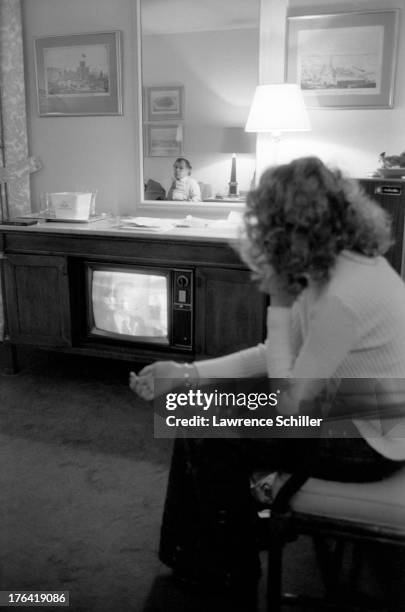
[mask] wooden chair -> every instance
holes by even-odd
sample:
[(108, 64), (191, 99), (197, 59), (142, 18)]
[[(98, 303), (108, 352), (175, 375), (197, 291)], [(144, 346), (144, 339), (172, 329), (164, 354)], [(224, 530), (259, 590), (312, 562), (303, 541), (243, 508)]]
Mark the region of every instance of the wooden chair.
[(326, 598), (321, 605), (321, 609), (376, 609), (369, 603), (353, 605), (353, 592), (350, 593), (351, 602), (344, 602), (330, 577), (338, 575), (343, 548), (342, 543), (349, 541), (398, 546), (405, 547), (405, 468), (383, 480), (369, 483), (343, 483), (310, 478), (301, 486), (305, 478), (299, 475), (290, 485), (290, 489), (278, 495), (271, 509), (261, 513), (262, 525), (266, 525), (266, 548), (268, 552), (267, 599), (267, 608), (269, 612), (280, 612), (284, 603), (307, 605), (309, 609), (319, 608), (321, 602), (317, 599), (283, 594), (282, 585), (283, 552), (286, 545), (301, 534), (306, 534), (312, 536), (321, 542), (325, 542), (326, 537), (333, 537), (339, 545), (335, 549), (333, 559), (329, 559), (331, 573), (325, 572), (327, 592)]

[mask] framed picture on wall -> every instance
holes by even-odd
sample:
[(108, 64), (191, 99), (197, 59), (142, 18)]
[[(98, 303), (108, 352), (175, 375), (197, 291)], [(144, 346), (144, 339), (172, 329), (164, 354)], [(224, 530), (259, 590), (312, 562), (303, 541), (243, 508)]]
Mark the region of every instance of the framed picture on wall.
[(183, 128), (182, 124), (145, 124), (145, 149), (147, 157), (176, 157), (183, 154)]
[(154, 86), (144, 88), (145, 110), (145, 116), (147, 121), (160, 121), (183, 120), (184, 92), (184, 86)]
[(286, 67), (286, 81), (299, 83), (306, 98), (308, 106), (322, 108), (386, 108), (393, 107), (395, 70), (397, 49), (399, 11), (395, 9), (380, 10), (348, 13), (291, 17), (287, 18)]
[(108, 32), (45, 37), (35, 38), (35, 54), (38, 108), (40, 117), (96, 115), (122, 115), (121, 45), (121, 31)]

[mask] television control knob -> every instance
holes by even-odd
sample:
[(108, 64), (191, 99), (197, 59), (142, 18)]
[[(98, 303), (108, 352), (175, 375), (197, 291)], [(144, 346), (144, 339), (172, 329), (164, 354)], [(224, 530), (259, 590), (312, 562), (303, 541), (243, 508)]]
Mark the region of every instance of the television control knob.
[(189, 278), (184, 275), (179, 275), (176, 280), (177, 284), (178, 287), (183, 289), (187, 287), (189, 284)]

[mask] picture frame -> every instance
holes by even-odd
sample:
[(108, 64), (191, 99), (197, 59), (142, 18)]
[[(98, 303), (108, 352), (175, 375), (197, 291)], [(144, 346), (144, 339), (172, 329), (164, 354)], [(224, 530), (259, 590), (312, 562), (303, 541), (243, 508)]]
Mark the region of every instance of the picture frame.
[(38, 110), (40, 117), (102, 115), (122, 115), (122, 77), (121, 73), (122, 33), (119, 31), (103, 32), (57, 36), (38, 37), (34, 39)]
[(183, 120), (184, 98), (184, 86), (178, 85), (172, 86), (153, 86), (144, 88), (145, 112), (146, 121), (172, 121)]
[(300, 16), (292, 16), (287, 18), (285, 81), (300, 84), (309, 107), (318, 108), (352, 109), (361, 108), (388, 108), (393, 107), (398, 34), (399, 9), (387, 9), (346, 13)]
[(145, 124), (145, 149), (147, 157), (177, 157), (183, 155), (183, 146), (184, 130), (183, 125), (178, 123), (166, 124)]

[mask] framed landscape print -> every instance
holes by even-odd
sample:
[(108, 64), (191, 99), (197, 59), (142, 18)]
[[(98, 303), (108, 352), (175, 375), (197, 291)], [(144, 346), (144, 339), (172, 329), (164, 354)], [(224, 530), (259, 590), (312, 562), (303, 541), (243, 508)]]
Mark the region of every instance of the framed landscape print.
[(179, 120), (183, 119), (184, 93), (184, 86), (154, 86), (145, 88), (145, 115), (147, 121), (162, 121)]
[(145, 149), (147, 157), (177, 157), (183, 154), (183, 126), (180, 124), (145, 124)]
[(394, 86), (399, 13), (398, 9), (388, 9), (374, 11), (292, 17), (287, 18), (286, 81), (298, 83), (303, 91), (308, 106), (326, 108), (387, 108), (393, 106)]
[(35, 53), (38, 107), (40, 117), (94, 115), (122, 115), (121, 48), (121, 31), (108, 32), (45, 37), (35, 38)]

